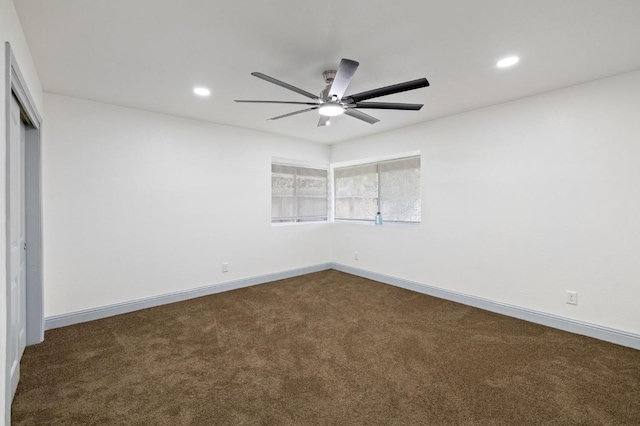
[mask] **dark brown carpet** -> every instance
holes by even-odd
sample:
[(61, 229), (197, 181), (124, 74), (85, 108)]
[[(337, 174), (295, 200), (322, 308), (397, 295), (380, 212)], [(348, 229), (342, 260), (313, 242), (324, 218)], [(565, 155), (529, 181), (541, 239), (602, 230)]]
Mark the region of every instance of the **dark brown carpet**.
[(328, 271), (224, 293), (46, 332), (45, 343), (27, 348), (22, 361), (22, 375), (12, 412), (14, 425), (358, 425), (506, 425), (537, 424), (554, 425), (640, 425), (640, 351), (548, 328), (334, 271)]

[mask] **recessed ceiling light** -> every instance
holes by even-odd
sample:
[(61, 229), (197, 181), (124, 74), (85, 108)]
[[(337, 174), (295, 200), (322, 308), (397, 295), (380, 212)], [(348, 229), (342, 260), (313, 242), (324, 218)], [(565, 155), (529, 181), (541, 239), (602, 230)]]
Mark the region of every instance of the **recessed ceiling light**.
[(323, 105), (319, 108), (319, 112), (321, 115), (331, 117), (340, 115), (344, 113), (344, 109), (341, 105), (332, 103), (328, 103)]
[(504, 68), (512, 66), (518, 63), (519, 61), (519, 57), (515, 56), (510, 56), (512, 57), (507, 57), (500, 60), (495, 65), (499, 68)]
[(200, 96), (209, 96), (211, 92), (210, 91), (209, 89), (202, 87), (197, 87), (192, 91), (196, 94)]

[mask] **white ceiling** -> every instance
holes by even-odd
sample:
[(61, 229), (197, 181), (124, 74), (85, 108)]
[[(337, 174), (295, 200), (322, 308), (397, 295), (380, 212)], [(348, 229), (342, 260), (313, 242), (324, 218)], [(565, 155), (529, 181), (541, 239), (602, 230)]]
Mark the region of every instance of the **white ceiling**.
[[(633, 70), (640, 69), (640, 1), (636, 0), (339, 0), (217, 0), (14, 0), (44, 89), (49, 92), (328, 143), (343, 141)], [(342, 57), (358, 60), (361, 64), (346, 94), (354, 93), (422, 77), (428, 78), (432, 86), (374, 100), (426, 104), (421, 111), (366, 111), (382, 121), (373, 125), (343, 115), (332, 120), (333, 126), (317, 128), (318, 114), (314, 111), (271, 122), (268, 118), (301, 109), (294, 105), (236, 104), (233, 99), (253, 99), (307, 101), (304, 97), (249, 75), (256, 70), (316, 94), (324, 87), (321, 71), (335, 68)], [(519, 55), (522, 62), (510, 69), (496, 69), (495, 61), (509, 55)], [(214, 93), (208, 98), (197, 98), (191, 91), (196, 84), (209, 87)]]

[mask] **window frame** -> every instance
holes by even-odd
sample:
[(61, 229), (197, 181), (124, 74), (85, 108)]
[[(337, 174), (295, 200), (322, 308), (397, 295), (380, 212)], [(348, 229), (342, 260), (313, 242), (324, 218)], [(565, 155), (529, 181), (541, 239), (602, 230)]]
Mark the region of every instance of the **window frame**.
[[(380, 164), (402, 160), (418, 159), (420, 163), (418, 168), (420, 173), (418, 182), (420, 186), (419, 195), (420, 202), (422, 197), (422, 162), (421, 153), (417, 151), (394, 156), (360, 161), (352, 161), (341, 163), (331, 164), (331, 177), (330, 181), (331, 187), (331, 222), (370, 224), (375, 223), (375, 213), (370, 219), (352, 218), (345, 218), (337, 217), (337, 202), (336, 179), (335, 175), (336, 170), (351, 168), (362, 166), (370, 166), (375, 165), (376, 170), (377, 188), (377, 193), (376, 204), (377, 212), (380, 212), (382, 196), (382, 185), (380, 183)], [(416, 221), (402, 220), (389, 220), (385, 218), (384, 212), (382, 212), (383, 218), (383, 224), (387, 224), (405, 226), (419, 226), (422, 222), (422, 205), (420, 211), (420, 220)]]
[[(272, 202), (271, 224), (277, 226), (297, 224), (322, 223), (327, 223), (330, 219), (329, 209), (330, 205), (330, 174), (328, 165), (311, 164), (293, 161), (284, 161), (280, 159), (273, 158), (271, 162), (271, 174), (273, 179), (274, 166), (281, 166), (293, 168), (294, 171), (293, 176), (293, 204), (294, 216), (290, 217), (280, 217), (274, 218), (273, 213), (273, 180), (271, 186), (271, 204)], [(324, 215), (300, 217), (298, 209), (298, 169), (307, 169), (317, 171), (317, 170), (325, 172), (326, 188), (325, 198), (326, 202), (326, 207)]]

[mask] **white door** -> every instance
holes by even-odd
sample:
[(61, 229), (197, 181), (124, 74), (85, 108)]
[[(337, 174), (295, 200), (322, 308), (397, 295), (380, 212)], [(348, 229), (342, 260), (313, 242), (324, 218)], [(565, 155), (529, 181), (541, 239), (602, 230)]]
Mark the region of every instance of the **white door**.
[(12, 96), (10, 112), (11, 119), (10, 128), (8, 175), (9, 224), (7, 237), (10, 247), (9, 271), (10, 285), (8, 300), (8, 313), (7, 360), (8, 376), (11, 386), (11, 400), (14, 395), (18, 384), (20, 373), (20, 360), (26, 345), (26, 240), (25, 199), (25, 126), (21, 118), (20, 106), (16, 98)]

